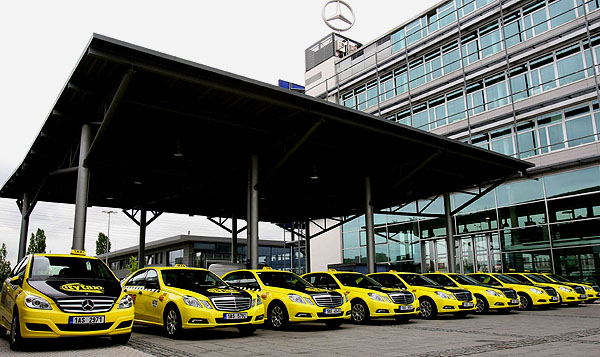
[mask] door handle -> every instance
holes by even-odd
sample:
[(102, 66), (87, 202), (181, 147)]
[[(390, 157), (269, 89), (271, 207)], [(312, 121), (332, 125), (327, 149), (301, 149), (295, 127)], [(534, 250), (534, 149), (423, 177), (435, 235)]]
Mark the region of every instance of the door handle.
[(140, 291), (139, 290), (138, 295), (142, 295), (142, 291)]

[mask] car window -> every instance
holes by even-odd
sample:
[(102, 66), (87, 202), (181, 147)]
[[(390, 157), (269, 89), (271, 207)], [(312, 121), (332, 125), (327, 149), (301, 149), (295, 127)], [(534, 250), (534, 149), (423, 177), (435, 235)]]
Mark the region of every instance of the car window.
[(458, 285), (452, 281), (453, 280), (444, 275), (440, 274), (429, 274), (425, 276), (439, 284), (444, 286), (455, 287)]
[(386, 287), (395, 287), (403, 289), (406, 289), (406, 285), (396, 276), (393, 274), (374, 274), (369, 277)]
[(328, 274), (322, 274), (316, 273), (318, 274), (311, 274), (308, 278), (307, 280), (312, 284), (317, 287), (332, 289), (338, 289), (340, 288), (335, 279)]
[(510, 274), (512, 275), (508, 275), (508, 276), (517, 280), (520, 282), (530, 283), (530, 281), (525, 277), (521, 275), (517, 274)]
[(259, 289), (260, 287), (254, 275), (250, 272), (242, 271), (244, 272), (234, 272), (229, 274), (225, 276), (223, 280), (229, 284), (236, 287), (242, 288)]
[(10, 277), (21, 276), (19, 277), (24, 278), (24, 276), (28, 260), (29, 257), (24, 257), (14, 268), (12, 272)]
[(497, 280), (493, 277), (488, 275), (482, 274), (473, 274), (468, 276), (481, 283), (494, 286), (502, 286), (502, 284)]
[(542, 275), (530, 274), (526, 274), (527, 277), (535, 282), (540, 283), (553, 283), (553, 281), (547, 277), (546, 277)]
[(156, 270), (152, 269), (149, 269), (145, 278), (145, 282), (144, 285), (147, 286), (151, 286), (158, 287), (158, 274)]
[(299, 288), (312, 287), (312, 285), (302, 278), (295, 274), (290, 272), (270, 271), (262, 271), (256, 273), (264, 285), (269, 286), (283, 288)]
[(166, 286), (174, 287), (194, 291), (198, 288), (213, 287), (225, 287), (228, 285), (212, 272), (206, 270), (190, 269), (163, 269), (161, 272), (162, 280)]
[(336, 273), (335, 275), (337, 279), (341, 282), (341, 284), (346, 286), (363, 288), (380, 287), (381, 284), (369, 277), (362, 274), (350, 273)]
[(30, 279), (46, 279), (50, 277), (88, 278), (97, 279), (115, 279), (113, 275), (108, 269), (105, 264), (98, 259), (73, 257), (74, 256), (34, 256), (32, 263), (30, 275)]
[(459, 284), (470, 285), (481, 285), (478, 281), (471, 277), (463, 274), (450, 274), (450, 277), (457, 281)]
[(127, 282), (125, 285), (130, 286), (144, 286), (145, 282), (145, 277), (148, 271), (147, 270), (143, 270), (143, 271), (138, 272), (131, 277)]
[(513, 284), (524, 284), (531, 285), (531, 283), (525, 280), (526, 281), (523, 281), (516, 279), (515, 280), (516, 276), (512, 275), (508, 276), (508, 275), (501, 274), (497, 274), (495, 277), (499, 280), (504, 283)]
[(428, 278), (424, 276), (417, 274), (400, 274), (400, 277), (406, 282), (410, 285), (421, 286), (439, 286), (439, 284)]

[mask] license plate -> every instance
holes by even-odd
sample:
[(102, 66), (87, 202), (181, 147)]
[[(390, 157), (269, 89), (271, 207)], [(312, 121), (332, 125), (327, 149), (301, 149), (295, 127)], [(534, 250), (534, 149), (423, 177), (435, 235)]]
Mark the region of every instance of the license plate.
[(587, 295), (586, 294), (582, 294), (581, 296), (580, 294), (580, 299), (587, 299)]
[(463, 307), (473, 307), (474, 305), (474, 303), (472, 302), (463, 302)]
[(518, 304), (519, 302), (519, 300), (514, 299), (509, 302), (512, 304)]
[(105, 321), (105, 316), (101, 315), (103, 316), (70, 316), (69, 319), (69, 324), (97, 324), (104, 323)]
[(558, 301), (558, 297), (551, 297), (551, 299), (549, 300), (554, 301)]
[(324, 314), (327, 315), (337, 314), (341, 314), (342, 312), (341, 308), (331, 308), (327, 309), (324, 309)]
[(413, 310), (414, 306), (413, 308), (413, 305), (404, 305), (402, 306), (401, 304), (400, 309), (401, 310)]
[(234, 320), (245, 319), (249, 316), (248, 315), (247, 313), (227, 313), (225, 314), (224, 315), (224, 319), (229, 320)]

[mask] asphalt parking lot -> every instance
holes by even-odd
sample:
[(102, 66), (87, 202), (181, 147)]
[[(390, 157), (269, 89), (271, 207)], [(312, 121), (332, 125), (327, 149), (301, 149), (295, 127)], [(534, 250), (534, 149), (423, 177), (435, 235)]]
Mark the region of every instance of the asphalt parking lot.
[(383, 356), (465, 356), (504, 356), (508, 354), (519, 356), (597, 355), (600, 348), (600, 302), (592, 305), (586, 305), (519, 312), (504, 315), (493, 313), (470, 316), (461, 319), (450, 316), (442, 316), (434, 320), (416, 319), (404, 324), (397, 323), (393, 320), (377, 320), (366, 326), (347, 324), (336, 330), (327, 330), (323, 324), (307, 324), (295, 325), (286, 331), (258, 330), (253, 337), (240, 337), (235, 329), (200, 330), (189, 334), (180, 340), (171, 340), (163, 336), (159, 329), (135, 325), (133, 335), (129, 343), (123, 346), (112, 346), (108, 338), (45, 340), (33, 340), (23, 352), (15, 353), (9, 350), (7, 338), (0, 339), (0, 356), (32, 355), (59, 356), (189, 356), (241, 356), (250, 355), (275, 356), (306, 355), (321, 356), (325, 355), (360, 356), (370, 355)]

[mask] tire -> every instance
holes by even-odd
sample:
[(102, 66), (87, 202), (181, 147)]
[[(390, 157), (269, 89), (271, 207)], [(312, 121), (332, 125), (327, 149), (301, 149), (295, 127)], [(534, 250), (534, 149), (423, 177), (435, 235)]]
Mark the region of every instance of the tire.
[(238, 331), (239, 332), (241, 336), (249, 336), (253, 335), (256, 330), (256, 327), (252, 325), (242, 325), (237, 327)]
[(328, 320), (325, 322), (326, 326), (330, 329), (335, 329), (339, 328), (342, 324), (343, 323), (343, 319), (337, 319), (333, 320)]
[(420, 300), (420, 316), (426, 319), (432, 319), (436, 317), (438, 313), (437, 308), (437, 307), (434, 301), (428, 298), (424, 298)]
[(592, 300), (585, 300), (584, 303), (587, 304), (591, 304), (595, 303), (596, 300), (594, 299)]
[(407, 323), (411, 318), (411, 316), (406, 316), (400, 315), (402, 316), (394, 316), (395, 320), (400, 323)]
[(489, 312), (489, 304), (486, 299), (482, 296), (480, 295), (476, 295), (476, 313), (481, 314)]
[(277, 330), (281, 330), (285, 328), (289, 325), (289, 319), (288, 315), (287, 310), (284, 305), (278, 302), (272, 302), (269, 306), (267, 316), (267, 321), (270, 327)]
[(6, 335), (7, 331), (7, 330), (4, 326), (0, 324), (0, 338), (2, 338)]
[(519, 293), (519, 309), (522, 310), (531, 310), (533, 306), (533, 304), (532, 300), (527, 294), (523, 293)]
[(20, 326), (20, 322), (18, 312), (16, 309), (13, 316), (9, 338), (10, 349), (14, 351), (18, 351), (22, 348), (23, 342), (23, 338), (21, 337)]
[(163, 325), (165, 333), (167, 337), (175, 339), (180, 337), (183, 331), (182, 328), (181, 316), (178, 310), (175, 306), (172, 305), (167, 307), (163, 317)]
[(352, 302), (351, 311), (351, 318), (354, 323), (359, 324), (363, 324), (367, 323), (370, 319), (370, 313), (367, 305), (361, 300), (356, 300)]
[(468, 312), (456, 312), (455, 314), (454, 312), (454, 316), (458, 318), (465, 318), (468, 314)]
[(131, 333), (127, 333), (125, 334), (115, 335), (111, 336), (111, 341), (113, 344), (117, 344), (122, 345), (127, 344), (131, 336)]

